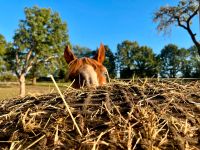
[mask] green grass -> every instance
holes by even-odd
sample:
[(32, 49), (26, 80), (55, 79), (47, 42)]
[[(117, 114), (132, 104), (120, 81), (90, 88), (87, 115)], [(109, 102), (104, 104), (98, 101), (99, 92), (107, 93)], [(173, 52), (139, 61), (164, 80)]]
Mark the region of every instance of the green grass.
[[(53, 83), (49, 82), (38, 82), (37, 84), (33, 86), (34, 85), (27, 84), (26, 87), (26, 95), (30, 95), (35, 96), (43, 94), (47, 94), (51, 92), (57, 92), (55, 87)], [(6, 99), (12, 99), (10, 98), (18, 97), (19, 93), (19, 85), (15, 84), (8, 84), (4, 83), (6, 84), (0, 84), (0, 101)], [(60, 89), (63, 90), (70, 84), (68, 83), (57, 83)]]

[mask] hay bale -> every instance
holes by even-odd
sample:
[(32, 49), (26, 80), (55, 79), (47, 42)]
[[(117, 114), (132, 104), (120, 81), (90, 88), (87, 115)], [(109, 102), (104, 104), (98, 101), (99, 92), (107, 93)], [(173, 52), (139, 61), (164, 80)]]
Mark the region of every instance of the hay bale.
[(132, 81), (127, 83), (123, 82), (114, 82), (102, 87), (95, 89), (81, 89), (79, 90), (69, 89), (63, 92), (66, 100), (70, 107), (72, 113), (83, 135), (82, 138), (77, 131), (68, 112), (67, 112), (60, 96), (56, 93), (34, 97), (29, 95), (22, 99), (13, 99), (0, 102), (0, 147), (3, 149), (77, 149), (165, 149), (200, 149), (200, 109), (199, 105), (200, 101), (200, 82), (180, 83), (167, 81), (157, 82), (143, 81), (133, 82)]

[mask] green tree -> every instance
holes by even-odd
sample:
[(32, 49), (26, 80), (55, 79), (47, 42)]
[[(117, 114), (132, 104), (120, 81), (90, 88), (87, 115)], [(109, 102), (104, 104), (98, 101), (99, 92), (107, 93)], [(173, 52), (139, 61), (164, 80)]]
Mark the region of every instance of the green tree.
[(146, 46), (142, 46), (138, 49), (134, 49), (136, 50), (134, 53), (134, 67), (133, 71), (136, 76), (141, 77), (157, 77), (159, 69), (158, 67), (158, 63), (156, 57), (157, 56), (153, 53), (152, 49)]
[(4, 72), (6, 69), (6, 61), (4, 60), (6, 52), (6, 47), (7, 43), (3, 35), (1, 33), (0, 36), (0, 72)]
[(108, 71), (110, 77), (113, 78), (116, 76), (116, 70), (115, 61), (115, 57), (113, 53), (109, 47), (108, 45), (103, 46), (105, 47), (106, 52), (105, 56), (106, 54), (106, 57), (104, 63), (104, 64)]
[(86, 47), (83, 47), (78, 45), (74, 45), (72, 48), (74, 52), (74, 53), (78, 58), (87, 57), (92, 57), (93, 51), (90, 49)]
[(121, 78), (130, 78), (134, 75), (138, 76), (139, 77), (153, 77), (157, 76), (159, 68), (156, 56), (153, 52), (152, 49), (146, 46), (139, 46), (137, 42), (125, 41), (120, 44), (118, 44), (117, 55), (117, 65), (119, 65), (120, 75)]
[(62, 58), (57, 61), (58, 63), (58, 68), (56, 73), (55, 76), (57, 76), (59, 79), (60, 80), (66, 81), (67, 77), (68, 68), (68, 64), (67, 64), (65, 59), (64, 58), (63, 56)]
[(191, 73), (192, 69), (191, 59), (190, 55), (190, 51), (184, 48), (181, 48), (180, 50), (179, 48), (179, 52), (178, 56), (180, 60), (180, 68), (181, 76), (184, 78), (188, 78), (192, 77)]
[(56, 58), (63, 57), (63, 53), (64, 47), (68, 43), (68, 39), (67, 28), (66, 23), (62, 22), (61, 18), (60, 18), (58, 13), (50, 11), (52, 9), (43, 8), (39, 8), (35, 6), (31, 8), (25, 8), (25, 14), (26, 20), (20, 20), (19, 27), (16, 31), (13, 39), (14, 39), (13, 45), (10, 50), (13, 54), (9, 56), (14, 56), (11, 62), (13, 63), (12, 68), (15, 72), (19, 80), (20, 86), (20, 96), (24, 97), (25, 93), (25, 77), (28, 72), (32, 69), (37, 68), (38, 71), (38, 65), (43, 64), (47, 64)]
[(168, 33), (166, 32), (170, 31), (172, 25), (174, 25), (174, 24), (182, 28), (187, 31), (193, 42), (197, 48), (198, 53), (200, 56), (200, 43), (197, 39), (196, 33), (192, 30), (192, 21), (198, 13), (199, 11), (199, 0), (179, 0), (177, 6), (169, 6), (169, 5), (162, 7), (160, 7), (160, 9), (154, 13), (154, 22), (158, 23), (157, 28), (158, 31), (164, 31), (164, 33)]
[(139, 46), (137, 42), (135, 41), (133, 42), (131, 41), (126, 40), (124, 41), (120, 44), (117, 45), (117, 51), (116, 55), (117, 59), (117, 63), (118, 69), (120, 73), (120, 78), (131, 78), (133, 75), (133, 69), (134, 65), (133, 63), (134, 57), (133, 59), (134, 55), (134, 52), (139, 49)]
[(0, 35), (0, 56), (3, 56), (5, 54), (6, 50), (6, 41), (3, 35), (1, 33)]
[(160, 73), (161, 77), (166, 77), (173, 78), (177, 77), (177, 74), (180, 70), (180, 65), (179, 50), (177, 46), (173, 44), (168, 44), (168, 45), (164, 47), (161, 51), (160, 55), (161, 65), (161, 69)]
[(192, 47), (188, 49), (188, 50), (190, 54), (190, 64), (189, 62), (190, 71), (191, 75), (189, 76), (195, 78), (200, 78), (200, 56), (198, 55), (196, 46), (192, 46)]
[[(52, 61), (42, 62), (44, 63), (39, 63), (35, 65), (33, 65), (33, 66), (29, 72), (28, 74), (27, 72), (27, 78), (31, 79), (32, 81), (32, 85), (36, 85), (36, 82), (38, 78), (42, 77), (46, 77), (50, 74), (56, 75), (57, 77), (56, 72), (57, 71), (59, 67), (58, 63), (59, 65), (58, 61), (59, 61), (56, 57), (53, 59), (50, 60)], [(66, 67), (65, 69), (67, 70)]]

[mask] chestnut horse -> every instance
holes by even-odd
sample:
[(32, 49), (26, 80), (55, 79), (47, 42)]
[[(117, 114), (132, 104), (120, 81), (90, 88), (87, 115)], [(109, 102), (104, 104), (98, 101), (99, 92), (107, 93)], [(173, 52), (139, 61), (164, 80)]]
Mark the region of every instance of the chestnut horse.
[(68, 78), (72, 81), (73, 81), (72, 87), (77, 88), (84, 87), (82, 86), (93, 87), (100, 86), (106, 84), (108, 75), (108, 72), (106, 68), (103, 64), (105, 57), (105, 49), (103, 44), (101, 44), (94, 58), (88, 58), (84, 57), (79, 59), (74, 55), (69, 46), (66, 46), (66, 48), (64, 52), (64, 56), (66, 61), (69, 65)]

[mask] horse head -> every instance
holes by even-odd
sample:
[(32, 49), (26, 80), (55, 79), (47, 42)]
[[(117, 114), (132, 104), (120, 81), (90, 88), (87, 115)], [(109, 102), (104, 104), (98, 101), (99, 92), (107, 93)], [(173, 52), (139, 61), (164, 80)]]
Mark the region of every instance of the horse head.
[(102, 43), (97, 51), (96, 55), (92, 58), (82, 57), (84, 58), (77, 58), (71, 50), (68, 44), (65, 49), (64, 54), (64, 55), (66, 62), (69, 64), (68, 77), (73, 82), (72, 86), (75, 88), (79, 88), (85, 86), (90, 87), (90, 86), (94, 87), (103, 85), (107, 83), (108, 72), (106, 68), (103, 64), (103, 63), (105, 59), (105, 48), (103, 44)]

